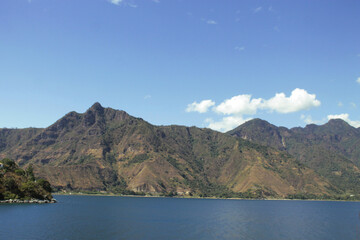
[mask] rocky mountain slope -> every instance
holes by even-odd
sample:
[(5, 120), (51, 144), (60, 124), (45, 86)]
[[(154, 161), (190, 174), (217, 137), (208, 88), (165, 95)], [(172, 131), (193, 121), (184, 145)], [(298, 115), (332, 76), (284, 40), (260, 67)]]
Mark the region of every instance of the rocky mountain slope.
[(339, 119), (331, 120), (326, 124), (319, 126), (313, 124), (308, 125), (304, 128), (299, 127), (290, 129), (282, 127), (277, 127), (263, 120), (258, 119), (254, 119), (243, 124), (235, 129), (228, 132), (228, 134), (243, 139), (266, 146), (269, 146), (279, 150), (285, 150), (299, 161), (314, 170), (329, 181), (335, 187), (351, 194), (360, 192), (360, 130), (351, 126), (344, 121)]
[(56, 189), (109, 191), (123, 193), (135, 192), (206, 196), (284, 197), (295, 194), (331, 195), (343, 192), (340, 186), (327, 179), (325, 174), (320, 174), (307, 166), (307, 162), (301, 158), (295, 159), (282, 141), (282, 135), (277, 133), (277, 128), (269, 131), (267, 139), (277, 138), (277, 145), (258, 143), (249, 135), (237, 137), (207, 129), (179, 126), (154, 126), (139, 118), (132, 117), (125, 112), (103, 107), (96, 103), (83, 114), (71, 112), (46, 129), (0, 129), (0, 158), (7, 157), (14, 159), (22, 166), (33, 165), (35, 173), (48, 180)]

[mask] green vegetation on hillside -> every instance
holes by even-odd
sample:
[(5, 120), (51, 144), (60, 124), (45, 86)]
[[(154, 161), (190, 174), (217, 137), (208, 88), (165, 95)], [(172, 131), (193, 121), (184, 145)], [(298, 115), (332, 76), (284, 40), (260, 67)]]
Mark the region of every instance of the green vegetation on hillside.
[(16, 199), (25, 200), (35, 199), (44, 200), (52, 200), (51, 187), (49, 182), (43, 179), (36, 179), (34, 175), (32, 166), (30, 165), (26, 170), (20, 169), (17, 165), (13, 160), (7, 159), (2, 159), (0, 162), (0, 200)]

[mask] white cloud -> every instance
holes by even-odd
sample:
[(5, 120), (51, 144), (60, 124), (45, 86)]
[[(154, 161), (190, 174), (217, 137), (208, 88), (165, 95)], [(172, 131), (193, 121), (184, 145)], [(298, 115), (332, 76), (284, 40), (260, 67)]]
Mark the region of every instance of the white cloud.
[(254, 9), (254, 13), (257, 13), (261, 11), (262, 9), (261, 5), (260, 7), (258, 7)]
[(257, 99), (251, 99), (251, 95), (239, 95), (226, 100), (214, 108), (215, 112), (225, 114), (244, 114), (251, 115), (256, 114), (258, 108), (262, 105), (262, 101), (263, 101), (261, 98)]
[(360, 121), (354, 121), (349, 119), (349, 114), (345, 113), (343, 114), (333, 115), (329, 115), (327, 116), (328, 120), (333, 119), (341, 119), (345, 121), (352, 126), (356, 128), (359, 128), (360, 126)]
[(190, 104), (189, 103), (186, 109), (186, 112), (195, 112), (204, 113), (208, 111), (208, 109), (214, 105), (216, 103), (211, 100), (204, 100), (199, 103), (196, 102), (196, 101)]
[[(220, 131), (227, 131), (239, 125), (249, 119), (244, 119), (244, 115), (255, 115), (258, 111), (263, 110), (271, 112), (276, 112), (284, 114), (296, 112), (320, 106), (320, 101), (316, 99), (316, 94), (309, 94), (306, 90), (297, 88), (292, 91), (290, 96), (288, 97), (283, 93), (278, 93), (273, 97), (267, 100), (262, 98), (254, 98), (249, 94), (238, 95), (225, 100), (216, 106), (214, 101), (210, 100), (204, 100), (199, 103), (195, 102), (187, 105), (186, 112), (193, 112), (206, 113), (213, 105), (212, 111), (219, 114), (228, 115), (227, 117), (223, 117), (221, 121), (215, 122), (212, 120), (207, 119), (208, 127)], [(317, 121), (312, 120), (311, 116), (307, 116), (303, 115), (302, 118), (306, 123), (319, 123)]]
[(160, 0), (151, 0), (156, 3), (160, 3)]
[(211, 119), (206, 119), (206, 121), (208, 124), (209, 122), (208, 127), (214, 130), (225, 132), (231, 130), (249, 120), (251, 120), (251, 118), (245, 119), (241, 116), (231, 116), (227, 117), (223, 117), (221, 121), (215, 122)]
[(316, 99), (316, 95), (307, 93), (307, 90), (297, 88), (292, 91), (290, 97), (285, 97), (287, 96), (283, 93), (278, 93), (272, 98), (264, 102), (264, 108), (267, 109), (276, 111), (280, 113), (290, 113), (309, 109), (313, 107), (317, 107), (321, 105), (320, 101)]
[(306, 116), (302, 114), (301, 117), (302, 121), (303, 119), (306, 124), (311, 124), (315, 122), (313, 121), (311, 116), (310, 115)]
[(356, 81), (356, 82), (360, 84), (360, 76)]
[(120, 5), (123, 1), (124, 0), (110, 0), (111, 3), (116, 5)]
[(353, 102), (350, 103), (350, 104), (353, 108), (357, 108), (357, 105)]
[(144, 99), (149, 99), (153, 96), (149, 95), (146, 95), (145, 94)]
[(244, 46), (238, 47), (240, 46), (236, 46), (234, 49), (238, 51), (244, 51), (245, 49), (245, 47)]
[(251, 95), (239, 95), (226, 100), (214, 108), (217, 113), (228, 114), (242, 114), (251, 115), (256, 114), (257, 110), (260, 109), (275, 111), (281, 113), (288, 113), (297, 112), (302, 110), (306, 110), (311, 108), (320, 106), (320, 101), (316, 99), (316, 95), (307, 93), (307, 91), (303, 89), (295, 88), (289, 97), (286, 97), (285, 93), (278, 93), (273, 97), (267, 100), (260, 98), (251, 98)]
[(324, 121), (313, 120), (311, 115), (307, 115), (307, 116), (303, 114), (302, 113), (301, 118), (306, 124), (320, 124)]
[(341, 107), (343, 106), (343, 104), (340, 100), (340, 102), (338, 102), (338, 106)]
[(206, 23), (208, 24), (215, 25), (218, 23), (216, 21), (212, 20), (207, 20)]
[(138, 7), (137, 5), (130, 2), (126, 2), (125, 0), (109, 0), (109, 2), (115, 5), (116, 5), (120, 6), (118, 5), (128, 6), (133, 8), (137, 8)]

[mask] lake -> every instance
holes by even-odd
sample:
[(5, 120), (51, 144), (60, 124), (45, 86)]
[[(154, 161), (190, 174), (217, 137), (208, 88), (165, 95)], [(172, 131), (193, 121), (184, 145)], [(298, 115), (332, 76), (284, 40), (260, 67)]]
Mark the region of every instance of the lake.
[(360, 222), (359, 218), (360, 202), (302, 201), (239, 200), (200, 199), (160, 198), (130, 197), (100, 196), (55, 196), (59, 203), (54, 204), (0, 204), (0, 239), (245, 239), (249, 240), (254, 239), (274, 240), (284, 239), (319, 240), (360, 239)]

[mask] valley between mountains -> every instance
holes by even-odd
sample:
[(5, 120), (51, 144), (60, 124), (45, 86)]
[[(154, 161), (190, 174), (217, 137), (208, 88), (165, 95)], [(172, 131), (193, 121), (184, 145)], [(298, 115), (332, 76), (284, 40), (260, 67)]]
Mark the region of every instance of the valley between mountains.
[(123, 194), (179, 195), (183, 196), (265, 198), (336, 198), (347, 199), (358, 196), (360, 189), (360, 130), (352, 127), (342, 120), (332, 120), (321, 126), (309, 125), (304, 128), (291, 128), (277, 127), (263, 120), (258, 119), (250, 120), (226, 134), (203, 128), (179, 126), (155, 126), (139, 118), (134, 117), (122, 111), (102, 107), (98, 102), (84, 113), (70, 112), (47, 128), (7, 129), (0, 129), (0, 158), (11, 158), (20, 166), (24, 168), (32, 165), (35, 175), (49, 181), (56, 191), (102, 191)]

